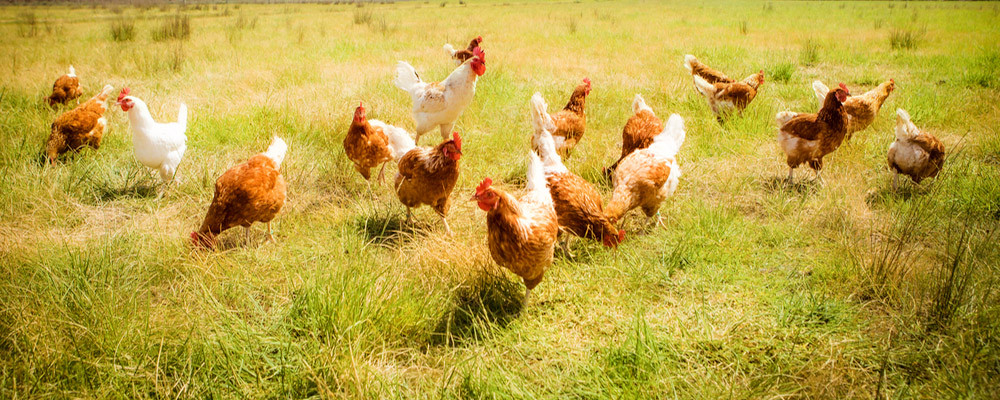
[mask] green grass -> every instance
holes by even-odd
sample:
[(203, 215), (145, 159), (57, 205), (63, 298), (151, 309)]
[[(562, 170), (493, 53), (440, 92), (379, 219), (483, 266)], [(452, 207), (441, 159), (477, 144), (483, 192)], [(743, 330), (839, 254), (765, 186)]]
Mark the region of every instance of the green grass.
[[(991, 398), (1000, 384), (998, 337), (1000, 175), (996, 3), (779, 2), (583, 2), (426, 2), (250, 5), (0, 7), (0, 48), (0, 177), (0, 398)], [(484, 214), (465, 200), (483, 176), (516, 193), (524, 185), (530, 127), (527, 100), (539, 90), (555, 109), (585, 75), (592, 80), (586, 135), (566, 165), (611, 196), (600, 170), (614, 161), (633, 95), (640, 92), (661, 118), (676, 112), (685, 118), (688, 136), (679, 156), (684, 173), (678, 192), (661, 210), (669, 228), (643, 231), (638, 215), (623, 220), (629, 238), (617, 251), (577, 239), (572, 260), (560, 253), (524, 309), (520, 279), (494, 264), (486, 247)], [(386, 186), (377, 186), (375, 200), (343, 154), (342, 141), (357, 101), (364, 101), (370, 116), (413, 130), (410, 97), (392, 85), (396, 60), (407, 60), (428, 80), (443, 79), (455, 66), (440, 50), (445, 41), (459, 46), (482, 34), (489, 61), (473, 102), (458, 123), (465, 155), (449, 221), (456, 235), (447, 238), (432, 210), (417, 209), (415, 227), (402, 224), (405, 211)], [(51, 121), (67, 107), (51, 109), (41, 101), (69, 63), (75, 66), (87, 97), (109, 82), (145, 99), (156, 119), (172, 120), (181, 101), (190, 107), (188, 152), (178, 171), (184, 181), (167, 189), (133, 157), (127, 118), (112, 108), (102, 147), (47, 166), (40, 155)], [(889, 78), (898, 83), (873, 125), (826, 158), (825, 183), (782, 184), (787, 169), (775, 141), (774, 114), (780, 110), (815, 111), (811, 81), (845, 82), (860, 93)], [(264, 149), (276, 133), (290, 144), (282, 172), (288, 183), (288, 201), (275, 223), (277, 244), (264, 243), (260, 226), (246, 245), (239, 230), (222, 234), (218, 252), (195, 251), (186, 236), (200, 224), (220, 173)], [(950, 156), (940, 177), (893, 191), (885, 159), (898, 107), (907, 108), (917, 125), (942, 139)], [(685, 53), (740, 79), (764, 68), (767, 82), (743, 116), (718, 124), (681, 64)], [(114, 34), (120, 21), (128, 21), (128, 35)]]

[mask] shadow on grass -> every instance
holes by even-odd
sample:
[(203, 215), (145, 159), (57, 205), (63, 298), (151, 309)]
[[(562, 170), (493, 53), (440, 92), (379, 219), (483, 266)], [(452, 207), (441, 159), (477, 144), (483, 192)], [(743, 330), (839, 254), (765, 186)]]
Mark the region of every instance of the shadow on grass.
[(774, 193), (781, 192), (805, 195), (816, 193), (823, 186), (814, 179), (796, 179), (790, 182), (784, 177), (772, 176), (764, 180), (762, 186), (767, 192)]
[(481, 340), (495, 327), (504, 327), (519, 315), (523, 307), (524, 289), (518, 281), (510, 280), (495, 266), (475, 265), (475, 269), (453, 293), (451, 309), (446, 311), (437, 324), (431, 336), (431, 343), (435, 345), (454, 345), (469, 341)]
[(419, 221), (415, 216), (410, 223), (406, 223), (404, 218), (389, 212), (384, 213), (377, 210), (373, 215), (358, 215), (354, 222), (355, 230), (364, 237), (366, 241), (381, 246), (394, 247), (412, 240), (414, 236), (424, 232), (432, 231), (436, 227), (428, 222)]
[(916, 196), (926, 194), (928, 190), (926, 188), (906, 182), (902, 182), (897, 189), (893, 189), (890, 184), (871, 191), (866, 196), (865, 200), (868, 205), (873, 207), (878, 206), (883, 206), (895, 200), (909, 201)]

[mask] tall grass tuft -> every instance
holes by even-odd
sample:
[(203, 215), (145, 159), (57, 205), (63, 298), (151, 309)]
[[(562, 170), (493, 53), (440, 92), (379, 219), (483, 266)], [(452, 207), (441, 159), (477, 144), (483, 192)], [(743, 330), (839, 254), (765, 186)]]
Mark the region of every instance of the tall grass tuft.
[(877, 227), (867, 234), (867, 241), (862, 245), (848, 245), (847, 251), (859, 268), (861, 298), (888, 303), (895, 303), (907, 283), (918, 255), (914, 249), (925, 221), (924, 215), (931, 208), (927, 200), (920, 198), (914, 200), (907, 209), (895, 212), (895, 220), (880, 228)]
[(808, 65), (813, 65), (817, 63), (819, 58), (819, 52), (820, 46), (818, 42), (814, 39), (807, 39), (803, 44), (800, 50), (799, 59), (801, 64)]
[[(982, 269), (989, 270), (988, 260), (995, 259), (996, 255), (989, 252), (995, 249), (996, 230), (989, 230), (985, 233), (977, 231), (975, 227), (963, 222), (958, 226), (951, 229), (946, 234), (943, 253), (939, 264), (931, 275), (932, 283), (929, 298), (929, 304), (925, 320), (928, 331), (941, 331), (950, 327), (955, 320), (961, 317), (960, 312), (964, 308), (983, 309), (988, 308), (988, 299), (997, 292), (997, 284), (988, 279), (978, 280), (974, 279), (976, 271)], [(978, 300), (976, 307), (968, 307)]]
[(786, 63), (777, 64), (771, 68), (768, 74), (770, 78), (776, 82), (782, 82), (784, 83), (789, 82), (794, 73), (796, 68), (794, 64), (786, 62)]
[(109, 27), (110, 36), (113, 41), (118, 42), (130, 41), (135, 38), (136, 32), (134, 22), (123, 17), (118, 17), (114, 20), (113, 20)]
[(742, 35), (746, 35), (749, 33), (748, 22), (745, 20), (739, 22), (739, 30)]
[(26, 11), (18, 14), (15, 21), (18, 36), (25, 38), (37, 36), (41, 32), (40, 23), (35, 13), (31, 11)]
[(889, 38), (890, 47), (894, 50), (908, 50), (916, 48), (923, 37), (925, 32), (923, 29), (915, 29), (895, 28), (890, 31)]
[(190, 20), (189, 16), (178, 12), (178, 13), (170, 17), (167, 17), (159, 28), (153, 31), (152, 38), (155, 41), (162, 41), (170, 39), (185, 40), (189, 38), (191, 33)]
[(578, 23), (577, 19), (578, 18), (572, 17), (568, 22), (567, 26), (570, 33), (570, 34), (574, 34), (577, 32), (578, 28)]
[(360, 6), (359, 2), (359, 7), (354, 10), (353, 17), (353, 23), (357, 25), (368, 24), (372, 21), (373, 17), (373, 12)]

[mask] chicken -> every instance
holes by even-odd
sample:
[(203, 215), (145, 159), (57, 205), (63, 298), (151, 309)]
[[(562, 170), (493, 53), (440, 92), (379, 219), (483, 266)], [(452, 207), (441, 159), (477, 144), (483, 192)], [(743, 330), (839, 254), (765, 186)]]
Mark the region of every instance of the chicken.
[(265, 153), (255, 155), (245, 162), (231, 168), (216, 180), (214, 197), (201, 227), (190, 235), (195, 246), (214, 248), (216, 243), (216, 236), (222, 232), (236, 226), (244, 226), (245, 241), (250, 242), (250, 226), (256, 222), (267, 223), (266, 239), (274, 242), (270, 223), (282, 208), (286, 198), (286, 184), (279, 170), (287, 151), (287, 144), (280, 138), (275, 136), (272, 143)]
[(892, 188), (897, 189), (899, 173), (909, 176), (917, 185), (925, 178), (935, 177), (943, 167), (945, 152), (942, 142), (929, 133), (921, 132), (911, 121), (910, 115), (904, 109), (897, 109), (897, 120), (895, 130), (896, 139), (890, 146), (888, 152), (888, 165), (895, 173)]
[(477, 188), (472, 199), (478, 202), (479, 208), (487, 212), (488, 245), (492, 258), (500, 265), (510, 270), (522, 278), (526, 287), (524, 303), (526, 303), (532, 289), (540, 283), (546, 270), (552, 263), (555, 242), (557, 238), (559, 226), (552, 198), (546, 186), (546, 180), (541, 159), (533, 152), (529, 152), (530, 161), (526, 184), (527, 193), (518, 199), (503, 191), (492, 187), (492, 180), (486, 177)]
[(763, 69), (741, 81), (736, 81), (702, 64), (693, 55), (685, 55), (685, 66), (693, 76), (696, 90), (706, 98), (714, 112), (721, 121), (721, 117), (735, 110), (741, 113), (756, 96), (759, 88), (765, 81)]
[(58, 156), (68, 151), (75, 151), (85, 146), (89, 146), (97, 150), (100, 146), (102, 136), (107, 123), (104, 113), (107, 109), (106, 100), (114, 88), (110, 85), (106, 85), (101, 92), (75, 108), (60, 115), (51, 125), (50, 135), (46, 144), (46, 154), (50, 163), (54, 164)]
[[(624, 232), (616, 229), (603, 210), (601, 195), (594, 186), (579, 176), (570, 172), (563, 164), (557, 152), (549, 128), (555, 125), (546, 110), (547, 106), (543, 101), (539, 103), (532, 101), (532, 113), (535, 130), (534, 142), (539, 144), (539, 155), (543, 162), (543, 168), (552, 198), (561, 230), (573, 235), (600, 241), (607, 247), (615, 247), (624, 240)], [(564, 251), (572, 257), (568, 244), (570, 237), (566, 236), (562, 244)]]
[(398, 163), (398, 171), (395, 177), (394, 187), (398, 198), (407, 209), (406, 223), (411, 222), (411, 208), (429, 204), (442, 219), (446, 232), (452, 234), (446, 218), (450, 205), (450, 197), (459, 176), (459, 161), (462, 155), (461, 148), (462, 143), (460, 135), (456, 132), (453, 133), (453, 138), (445, 141), (433, 148), (427, 147), (417, 147), (406, 131), (401, 129), (392, 129), (387, 132), (392, 156)]
[(470, 58), (474, 57), (474, 49), (480, 46), (483, 40), (481, 35), (472, 40), (467, 48), (462, 50), (457, 50), (450, 44), (446, 44), (442, 47), (446, 53), (451, 58), (456, 61), (456, 65), (460, 65)]
[(187, 108), (185, 104), (180, 104), (176, 122), (170, 123), (159, 123), (154, 121), (146, 104), (141, 99), (129, 95), (130, 89), (126, 87), (121, 90), (117, 103), (128, 116), (132, 135), (135, 157), (142, 164), (149, 168), (158, 171), (162, 181), (167, 182), (177, 179), (177, 168), (186, 150)]
[(343, 143), (346, 155), (354, 164), (355, 168), (368, 183), (370, 179), (370, 170), (381, 164), (381, 169), (379, 173), (379, 180), (384, 183), (384, 171), (386, 162), (393, 160), (386, 131), (390, 129), (395, 128), (379, 120), (367, 120), (366, 111), (361, 103), (355, 110), (352, 122)]
[(788, 181), (792, 181), (794, 169), (802, 163), (807, 163), (816, 173), (816, 179), (821, 182), (821, 171), (823, 164), (823, 157), (837, 149), (845, 138), (847, 129), (847, 115), (842, 103), (846, 100), (850, 93), (842, 82), (839, 88), (829, 91), (823, 106), (817, 114), (799, 114), (789, 118), (787, 112), (778, 113), (777, 120), (781, 124), (777, 138), (782, 149), (787, 156), (786, 161), (789, 167)]
[(485, 55), (479, 47), (473, 50), (475, 56), (465, 61), (448, 76), (444, 81), (428, 83), (421, 80), (412, 66), (404, 61), (398, 62), (395, 86), (409, 93), (413, 101), (413, 116), (416, 122), (416, 142), (419, 142), (420, 136), (439, 126), (443, 140), (447, 140), (452, 131), (455, 123), (465, 109), (473, 100), (477, 79), (485, 73)]
[(54, 83), (51, 95), (46, 98), (47, 103), (51, 106), (58, 104), (63, 104), (76, 99), (82, 95), (82, 91), (74, 67), (70, 64), (68, 73), (59, 77)]
[(641, 95), (636, 94), (632, 104), (633, 115), (627, 122), (622, 132), (622, 145), (620, 158), (612, 165), (604, 170), (606, 176), (611, 177), (614, 171), (622, 160), (634, 151), (645, 148), (652, 144), (655, 136), (661, 133), (664, 129), (664, 124), (654, 113), (652, 109), (647, 105)]
[[(557, 151), (561, 157), (568, 158), (572, 149), (578, 144), (584, 134), (586, 126), (586, 116), (585, 112), (586, 98), (591, 90), (591, 83), (588, 78), (584, 78), (582, 83), (577, 86), (564, 109), (550, 116), (555, 126), (555, 131), (550, 132), (555, 142)], [(539, 101), (544, 102), (541, 94), (536, 92), (532, 98), (533, 102)], [(533, 146), (537, 152), (538, 144), (533, 142)]]
[(672, 114), (667, 121), (666, 128), (654, 138), (653, 142), (649, 147), (635, 151), (624, 158), (615, 171), (613, 182), (614, 189), (611, 200), (606, 208), (606, 214), (613, 223), (617, 223), (624, 214), (637, 207), (641, 207), (649, 222), (653, 216), (657, 216), (657, 223), (663, 224), (658, 211), (662, 202), (673, 194), (679, 183), (681, 171), (676, 159), (676, 155), (684, 141), (686, 136), (683, 119), (677, 114)]
[[(892, 93), (895, 88), (894, 80), (890, 79), (877, 87), (863, 94), (848, 97), (844, 103), (844, 107), (848, 117), (848, 128), (846, 140), (850, 140), (853, 133), (862, 131), (868, 127), (875, 119), (881, 107), (888, 96)], [(813, 88), (816, 95), (821, 102), (825, 100), (825, 96), (829, 93), (829, 88), (820, 81), (813, 81)]]

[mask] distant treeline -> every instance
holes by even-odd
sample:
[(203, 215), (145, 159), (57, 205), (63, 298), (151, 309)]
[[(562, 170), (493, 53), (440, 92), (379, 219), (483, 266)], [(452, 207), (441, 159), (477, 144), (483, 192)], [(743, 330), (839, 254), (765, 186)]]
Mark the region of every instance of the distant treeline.
[(359, 3), (392, 3), (396, 1), (407, 1), (405, 0), (241, 0), (237, 1), (229, 0), (0, 0), (0, 5), (132, 5), (136, 6), (179, 5), (218, 4), (287, 4), (291, 3), (306, 4), (336, 4)]

